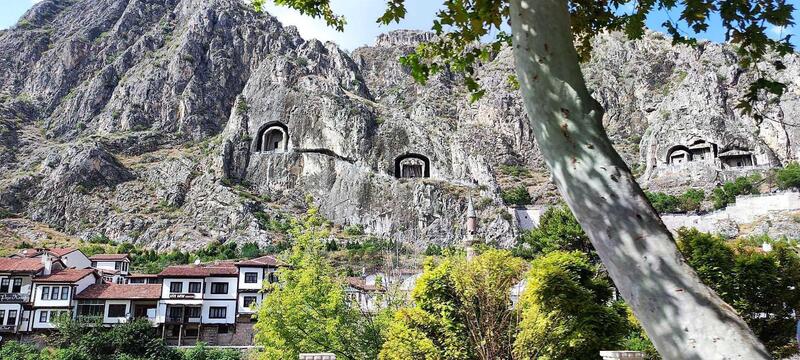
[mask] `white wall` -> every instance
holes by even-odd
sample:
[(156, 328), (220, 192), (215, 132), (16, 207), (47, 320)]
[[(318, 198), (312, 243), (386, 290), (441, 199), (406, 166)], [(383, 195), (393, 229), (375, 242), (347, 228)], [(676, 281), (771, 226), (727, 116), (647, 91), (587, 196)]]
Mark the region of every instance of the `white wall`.
[[(202, 324), (231, 324), (235, 322), (236, 309), (237, 301), (221, 300), (204, 300), (202, 307)], [(225, 319), (209, 319), (209, 309), (212, 307), (227, 307)]]
[(74, 251), (65, 255), (60, 258), (65, 264), (68, 268), (73, 267), (79, 269), (91, 268), (91, 262), (82, 252), (78, 250), (79, 251)]
[[(123, 323), (127, 322), (127, 318), (131, 315), (132, 309), (130, 300), (106, 300), (104, 310), (103, 323), (115, 324), (116, 323)], [(124, 316), (120, 317), (109, 317), (109, 306), (113, 304), (121, 304), (126, 306), (126, 310)]]
[[(23, 309), (21, 304), (15, 303), (7, 303), (5, 304), (0, 304), (0, 310), (5, 311), (4, 318), (0, 322), (0, 326), (8, 325), (12, 325), (16, 326), (20, 324), (23, 316)], [(13, 311), (17, 311), (16, 320), (13, 324), (9, 322), (9, 311)]]
[(31, 276), (20, 276), (0, 275), (0, 280), (5, 279), (9, 279), (9, 284), (8, 293), (13, 293), (13, 279), (18, 278), (22, 279), (21, 289), (19, 293), (22, 294), (30, 295), (32, 289), (31, 280)]
[(203, 286), (204, 278), (164, 278), (163, 281), (161, 299), (169, 299), (171, 294), (170, 289), (172, 282), (178, 282), (182, 283), (182, 290), (181, 294), (189, 294), (189, 282), (197, 282), (201, 283), (200, 292), (193, 293), (195, 299), (203, 299)]
[(509, 208), (509, 210), (513, 216), (516, 222), (519, 229), (530, 230), (538, 226), (542, 214), (546, 211), (547, 207), (541, 206), (537, 206), (535, 207), (531, 207), (517, 208), (513, 207)]
[[(54, 309), (50, 308), (40, 308), (34, 310), (33, 315), (31, 319), (33, 329), (49, 329), (56, 328), (52, 321), (59, 313), (63, 312), (67, 313), (71, 313), (71, 309), (59, 308)], [(40, 322), (40, 317), (42, 312), (50, 312), (47, 322)]]
[[(259, 267), (239, 267), (238, 288), (241, 289), (256, 290), (260, 290), (262, 286), (262, 282), (264, 281), (264, 269)], [(245, 283), (245, 273), (254, 271), (257, 275), (257, 279), (256, 283)]]
[[(237, 301), (237, 309), (239, 313), (247, 314), (251, 314), (256, 312), (258, 307), (263, 300), (264, 294), (256, 292), (248, 293), (241, 292), (243, 293), (239, 293)], [(252, 310), (250, 308), (244, 307), (244, 297), (251, 296), (256, 297), (256, 302)]]
[[(35, 285), (33, 304), (34, 307), (69, 307), (71, 304), (71, 299), (73, 295), (74, 288), (69, 284), (61, 284), (39, 283)], [(63, 301), (60, 296), (62, 289), (67, 286), (70, 290), (70, 295)], [(44, 288), (48, 288), (49, 296), (49, 300), (42, 300), (42, 292)], [(53, 289), (58, 287), (58, 292), (57, 299), (53, 300)]]
[[(237, 286), (239, 277), (206, 277), (205, 280), (205, 288), (204, 299), (229, 299), (231, 300), (236, 299), (237, 295), (238, 288)], [(212, 283), (224, 283), (228, 284), (228, 290), (226, 294), (212, 294)]]
[(684, 214), (668, 214), (662, 215), (662, 219), (667, 228), (674, 231), (681, 227), (695, 228), (704, 232), (715, 232), (720, 222), (731, 221), (741, 224), (752, 223), (760, 217), (772, 212), (800, 210), (800, 192), (785, 192), (776, 194), (737, 196), (735, 203), (721, 210), (702, 215)]

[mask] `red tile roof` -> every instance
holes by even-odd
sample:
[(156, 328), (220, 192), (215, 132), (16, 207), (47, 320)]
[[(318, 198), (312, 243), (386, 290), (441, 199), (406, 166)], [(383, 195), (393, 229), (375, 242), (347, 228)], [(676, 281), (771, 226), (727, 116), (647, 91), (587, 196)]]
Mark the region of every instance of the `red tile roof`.
[(29, 248), (27, 249), (23, 249), (19, 251), (16, 255), (18, 256), (32, 258), (37, 256), (41, 254), (44, 250), (45, 249), (39, 248)]
[(129, 259), (129, 255), (127, 254), (97, 254), (90, 257), (88, 258), (93, 261), (112, 260), (116, 260), (120, 261), (122, 260)]
[(279, 260), (272, 255), (261, 256), (257, 258), (241, 261), (235, 264), (238, 266), (265, 267), (274, 267), (285, 266), (285, 263)]
[(153, 299), (151, 300), (159, 299), (161, 295), (161, 284), (95, 284), (88, 287), (83, 291), (75, 296), (76, 299)]
[(68, 254), (79, 249), (72, 247), (68, 248), (51, 248), (46, 250), (52, 254), (52, 255), (60, 257)]
[(33, 279), (34, 282), (63, 283), (69, 283), (76, 282), (80, 280), (89, 275), (94, 274), (94, 269), (76, 269), (70, 268), (55, 272), (50, 275), (44, 276), (37, 278)]
[(164, 277), (196, 277), (219, 276), (238, 276), (238, 270), (233, 262), (219, 262), (221, 263), (194, 265), (175, 265), (166, 268), (158, 275)]
[(44, 267), (41, 259), (35, 258), (0, 258), (0, 272), (28, 272), (35, 273), (43, 269)]

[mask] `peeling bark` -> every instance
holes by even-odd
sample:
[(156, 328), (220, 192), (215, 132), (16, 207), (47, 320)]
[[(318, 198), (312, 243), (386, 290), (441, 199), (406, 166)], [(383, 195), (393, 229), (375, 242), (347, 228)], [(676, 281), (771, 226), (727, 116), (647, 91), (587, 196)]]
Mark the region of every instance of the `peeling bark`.
[(771, 359), (769, 353), (734, 310), (705, 285), (683, 259), (670, 233), (648, 201), (629, 169), (613, 147), (602, 125), (603, 109), (591, 96), (585, 84), (573, 43), (567, 0), (511, 0), (511, 20), (517, 73), (526, 110), (537, 142), (559, 190), (580, 223), (587, 233), (620, 293), (630, 306), (664, 359)]

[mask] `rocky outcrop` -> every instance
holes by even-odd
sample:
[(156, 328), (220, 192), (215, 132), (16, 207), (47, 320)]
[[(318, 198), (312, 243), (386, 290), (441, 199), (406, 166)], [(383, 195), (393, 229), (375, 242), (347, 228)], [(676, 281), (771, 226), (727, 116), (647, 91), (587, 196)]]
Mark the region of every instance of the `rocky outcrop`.
[[(477, 78), (488, 92), (472, 104), (458, 74), (442, 71), (424, 85), (416, 83), (397, 59), (433, 35), (404, 29), (379, 36), (374, 45), (347, 52), (330, 43), (302, 39), (293, 27), (284, 27), (269, 14), (257, 14), (239, 0), (45, 0), (33, 7), (13, 29), (0, 32), (0, 82), (4, 90), (0, 101), (0, 206), (71, 235), (87, 237), (95, 233), (156, 248), (196, 248), (210, 241), (256, 241), (266, 245), (285, 236), (269, 222), (303, 211), (309, 196), (324, 215), (340, 226), (359, 223), (369, 233), (423, 248), (427, 243), (451, 244), (463, 238), (463, 217), (469, 197), (479, 205), (480, 233), (486, 240), (509, 245), (518, 234), (499, 196), (502, 189), (521, 184), (528, 187), (537, 202), (550, 203), (559, 200), (534, 141), (517, 89), (509, 79), (514, 66), (510, 50), (505, 48), (477, 69)], [(727, 45), (705, 44), (697, 48), (675, 47), (655, 33), (633, 43), (611, 33), (596, 38), (594, 58), (583, 69), (594, 94), (607, 110), (603, 123), (625, 159), (651, 189), (678, 191), (687, 186), (709, 187), (741, 173), (756, 172), (797, 159), (800, 127), (787, 126), (798, 116), (800, 59), (792, 55), (783, 60), (788, 68), (781, 76), (790, 86), (781, 103), (766, 109), (766, 121), (757, 122), (733, 109), (752, 75), (737, 68), (733, 51)], [(676, 146), (696, 146), (698, 139), (715, 146), (714, 161), (679, 165), (666, 163)], [(731, 168), (718, 155), (726, 151), (749, 151), (762, 167)], [(408, 171), (427, 178), (401, 178), (403, 158), (421, 166)]]

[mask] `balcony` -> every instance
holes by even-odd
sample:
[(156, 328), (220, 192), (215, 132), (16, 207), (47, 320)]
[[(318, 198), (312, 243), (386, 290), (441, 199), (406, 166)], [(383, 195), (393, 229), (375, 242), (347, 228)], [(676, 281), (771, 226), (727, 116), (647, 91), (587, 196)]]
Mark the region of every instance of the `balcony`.
[(28, 302), (30, 297), (29, 294), (19, 293), (0, 293), (0, 303), (24, 303)]
[(17, 326), (15, 325), (0, 325), (0, 333), (15, 333), (17, 330)]
[(197, 323), (198, 325), (201, 321), (201, 317), (171, 317), (171, 316), (166, 318), (166, 323), (171, 324), (193, 324)]

